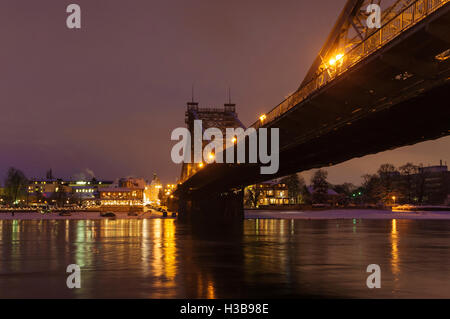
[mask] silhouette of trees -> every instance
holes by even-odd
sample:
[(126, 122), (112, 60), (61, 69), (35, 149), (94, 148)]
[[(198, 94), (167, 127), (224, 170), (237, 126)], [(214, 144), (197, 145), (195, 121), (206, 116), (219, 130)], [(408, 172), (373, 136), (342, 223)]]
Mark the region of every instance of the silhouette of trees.
[(338, 194), (342, 194), (348, 196), (348, 197), (352, 196), (353, 192), (357, 189), (355, 185), (351, 183), (344, 183), (342, 184), (334, 185), (333, 188)]
[(411, 163), (406, 163), (406, 164), (398, 168), (402, 177), (401, 186), (401, 190), (405, 199), (408, 203), (412, 203), (414, 196), (416, 192), (416, 188), (418, 178), (417, 174), (419, 173), (419, 167)]
[(283, 178), (280, 182), (286, 185), (286, 186), (288, 190), (288, 195), (291, 203), (292, 203), (296, 204), (301, 202), (302, 200), (301, 196), (302, 194), (302, 190), (305, 184), (304, 178), (300, 176), (300, 178), (297, 174), (293, 174)]
[(5, 186), (5, 195), (4, 195), (6, 203), (16, 205), (18, 205), (18, 201), (26, 197), (27, 192), (28, 180), (25, 175), (21, 170), (12, 167), (7, 171), (7, 176), (4, 182)]
[(52, 180), (54, 179), (51, 167), (46, 173), (46, 179), (48, 180)]
[(379, 197), (384, 203), (395, 202), (395, 198), (399, 198), (401, 194), (398, 185), (400, 174), (398, 170), (396, 169), (394, 165), (390, 164), (382, 164), (377, 172), (378, 174), (380, 185), (379, 189), (380, 193), (379, 192)]
[[(344, 183), (339, 185), (335, 185), (332, 187), (334, 191), (340, 195), (341, 195), (338, 202), (341, 205), (347, 205), (349, 202), (351, 198), (353, 198), (354, 193), (357, 189), (357, 188), (354, 184), (350, 183)], [(360, 196), (358, 196), (358, 199), (360, 199)]]
[(417, 194), (417, 190), (420, 184), (419, 171), (419, 167), (408, 162), (397, 170), (393, 164), (382, 164), (375, 175), (367, 174), (363, 176), (363, 185), (362, 183), (363, 194), (362, 198), (364, 202), (376, 204), (381, 202), (385, 204), (394, 203), (406, 202), (410, 203)]
[(363, 180), (362, 187), (362, 202), (372, 204), (376, 204), (381, 200), (380, 196), (381, 192), (381, 186), (379, 176), (376, 174), (366, 174), (362, 176)]
[(255, 185), (251, 185), (253, 186), (248, 186), (245, 190), (244, 197), (244, 201), (245, 205), (250, 207), (257, 208), (259, 205), (259, 200), (261, 196), (262, 192), (262, 190), (258, 187)]
[(313, 190), (312, 199), (314, 203), (322, 203), (326, 202), (327, 198), (329, 185), (327, 181), (328, 174), (329, 173), (325, 170), (320, 169), (316, 171), (311, 179), (312, 188)]

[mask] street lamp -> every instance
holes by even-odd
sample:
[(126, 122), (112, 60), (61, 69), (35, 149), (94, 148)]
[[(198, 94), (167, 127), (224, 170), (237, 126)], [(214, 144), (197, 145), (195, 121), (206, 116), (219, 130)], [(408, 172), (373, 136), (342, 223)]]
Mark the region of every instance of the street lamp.
[(329, 60), (329, 65), (332, 66), (333, 66), (344, 57), (344, 54), (337, 54), (337, 55)]

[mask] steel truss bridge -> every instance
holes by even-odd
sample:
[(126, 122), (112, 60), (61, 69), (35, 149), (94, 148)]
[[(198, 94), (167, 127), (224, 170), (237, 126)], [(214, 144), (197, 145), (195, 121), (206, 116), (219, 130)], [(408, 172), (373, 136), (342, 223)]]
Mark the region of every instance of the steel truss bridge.
[[(450, 0), (418, 0), (386, 1), (348, 0), (331, 32), (297, 91), (258, 119), (250, 127), (280, 128), (280, 169), (276, 175), (260, 175), (259, 164), (223, 164), (213, 163), (184, 175), (176, 193), (185, 199), (241, 190), (244, 186), (308, 169), (333, 165), (354, 158), (449, 135), (450, 129)], [(382, 8), (380, 28), (369, 29), (366, 22), (368, 15), (365, 10), (369, 4), (378, 4)]]

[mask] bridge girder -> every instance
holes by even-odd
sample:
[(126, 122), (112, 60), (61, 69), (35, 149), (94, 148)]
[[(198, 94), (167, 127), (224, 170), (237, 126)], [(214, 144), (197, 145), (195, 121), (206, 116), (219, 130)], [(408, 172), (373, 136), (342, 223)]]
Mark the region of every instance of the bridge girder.
[(300, 89), (312, 80), (325, 69), (330, 58), (334, 57), (339, 53), (344, 54), (367, 39), (376, 29), (371, 29), (367, 27), (366, 20), (368, 16), (365, 9), (371, 4), (376, 4), (380, 6), (382, 10), (381, 19), (381, 24), (383, 25), (404, 8), (410, 4), (413, 0), (348, 0), (338, 18), (325, 42), (303, 80), (299, 88)]

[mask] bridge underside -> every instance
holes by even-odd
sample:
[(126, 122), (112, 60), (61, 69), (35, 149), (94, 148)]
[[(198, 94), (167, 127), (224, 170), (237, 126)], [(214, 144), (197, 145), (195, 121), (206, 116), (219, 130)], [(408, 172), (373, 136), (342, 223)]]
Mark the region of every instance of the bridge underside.
[(171, 208), (169, 209), (178, 211), (179, 220), (183, 222), (195, 223), (197, 222), (213, 224), (217, 223), (224, 224), (229, 221), (238, 220), (243, 220), (244, 216), (243, 201), (243, 190), (231, 190), (224, 192), (212, 192), (207, 194), (197, 193), (194, 195), (188, 193), (190, 192), (179, 193), (176, 202), (173, 202)]
[(259, 165), (237, 165), (215, 164), (198, 173), (187, 182), (185, 186), (196, 185), (190, 190), (196, 193), (210, 194), (214, 192), (221, 192), (278, 177), (305, 170), (333, 165), (350, 159), (380, 152), (428, 140), (436, 139), (450, 134), (450, 109), (449, 105), (450, 81), (413, 99), (371, 114), (354, 122), (311, 139), (294, 147), (280, 151), (280, 169), (276, 175), (260, 175)]

